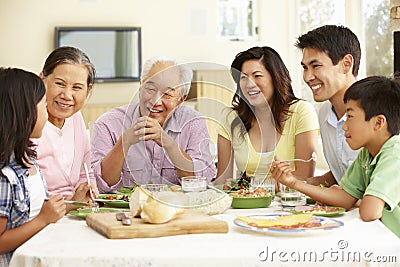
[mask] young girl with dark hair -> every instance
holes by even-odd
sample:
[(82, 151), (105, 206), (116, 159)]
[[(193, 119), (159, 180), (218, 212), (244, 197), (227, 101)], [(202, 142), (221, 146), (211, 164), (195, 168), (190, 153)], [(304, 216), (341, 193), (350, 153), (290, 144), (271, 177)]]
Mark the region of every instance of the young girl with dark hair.
[(46, 226), (59, 220), (65, 213), (65, 206), (62, 195), (48, 196), (47, 190), (44, 179), (35, 160), (36, 156), (34, 145), (29, 139), (41, 137), (43, 127), (47, 119), (45, 87), (41, 79), (35, 74), (18, 69), (6, 68), (0, 68), (0, 120), (2, 124), (0, 128), (0, 242), (0, 266), (8, 266), (14, 250)]

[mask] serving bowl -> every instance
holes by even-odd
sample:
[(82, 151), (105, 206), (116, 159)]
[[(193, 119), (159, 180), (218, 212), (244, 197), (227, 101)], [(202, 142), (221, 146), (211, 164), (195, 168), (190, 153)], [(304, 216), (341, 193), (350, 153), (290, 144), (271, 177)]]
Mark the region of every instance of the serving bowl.
[(232, 201), (231, 206), (232, 208), (245, 209), (260, 208), (264, 208), (268, 207), (271, 203), (273, 199), (273, 195), (269, 195), (269, 196), (249, 197), (232, 197)]

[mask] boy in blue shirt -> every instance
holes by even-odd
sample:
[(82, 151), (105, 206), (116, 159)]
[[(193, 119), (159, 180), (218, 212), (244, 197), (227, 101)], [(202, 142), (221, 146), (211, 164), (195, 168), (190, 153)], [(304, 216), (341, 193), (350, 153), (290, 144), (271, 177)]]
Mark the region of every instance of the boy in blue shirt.
[(329, 188), (323, 188), (304, 183), (291, 175), (290, 165), (277, 159), (273, 164), (272, 176), (279, 182), (304, 193), (319, 202), (348, 209), (352, 208), (358, 199), (362, 199), (359, 211), (361, 219), (365, 221), (371, 221), (379, 219), (394, 233), (400, 237), (400, 173), (398, 169), (400, 165), (400, 82), (384, 77), (375, 76), (366, 78), (355, 83), (345, 92), (344, 99), (346, 109), (347, 119), (343, 126), (346, 141), (352, 149), (362, 148), (356, 160), (348, 169), (340, 182), (340, 186), (333, 186)]

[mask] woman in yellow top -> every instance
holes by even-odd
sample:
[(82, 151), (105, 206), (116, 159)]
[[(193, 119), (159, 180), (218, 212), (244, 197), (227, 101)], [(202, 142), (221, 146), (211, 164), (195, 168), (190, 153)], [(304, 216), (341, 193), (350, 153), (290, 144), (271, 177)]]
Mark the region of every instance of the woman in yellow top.
[[(232, 108), (226, 108), (223, 113), (217, 139), (218, 161), (217, 183), (224, 183), (227, 178), (231, 178), (233, 173), (233, 165), (235, 161), (239, 171), (245, 172), (248, 177), (256, 172), (265, 172), (269, 170), (270, 163), (273, 159), (273, 151), (281, 160), (297, 158), (308, 159), (317, 150), (318, 134), (318, 121), (316, 111), (310, 103), (297, 98), (294, 94), (289, 73), (279, 54), (273, 49), (269, 47), (253, 47), (237, 55), (231, 65), (231, 74), (237, 85), (237, 89), (232, 101)], [(297, 178), (302, 179), (313, 176), (315, 168), (315, 161), (306, 163), (300, 162), (292, 162), (293, 173)]]

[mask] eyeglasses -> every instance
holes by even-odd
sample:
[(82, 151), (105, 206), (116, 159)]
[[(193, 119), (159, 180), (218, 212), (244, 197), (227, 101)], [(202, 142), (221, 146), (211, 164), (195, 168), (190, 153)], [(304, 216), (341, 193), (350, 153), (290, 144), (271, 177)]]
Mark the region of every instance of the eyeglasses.
[(180, 98), (179, 93), (179, 88), (169, 88), (165, 91), (164, 92), (156, 88), (154, 85), (150, 84), (145, 84), (142, 89), (144, 93), (145, 93), (150, 97), (154, 97), (160, 94), (160, 99), (166, 101), (176, 101)]

